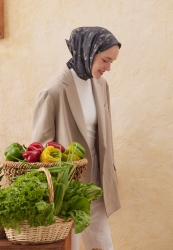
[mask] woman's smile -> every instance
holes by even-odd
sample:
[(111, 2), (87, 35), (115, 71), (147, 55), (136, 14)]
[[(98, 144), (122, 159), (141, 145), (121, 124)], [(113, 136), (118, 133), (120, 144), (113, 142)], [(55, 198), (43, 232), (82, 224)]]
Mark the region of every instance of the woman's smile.
[(105, 71), (98, 70), (100, 71), (99, 72), (102, 76)]

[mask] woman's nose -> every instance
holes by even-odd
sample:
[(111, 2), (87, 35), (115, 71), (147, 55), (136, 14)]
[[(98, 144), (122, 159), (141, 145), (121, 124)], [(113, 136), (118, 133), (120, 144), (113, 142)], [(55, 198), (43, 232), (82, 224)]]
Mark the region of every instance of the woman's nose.
[(111, 65), (109, 63), (106, 68), (107, 71), (110, 71), (111, 69)]

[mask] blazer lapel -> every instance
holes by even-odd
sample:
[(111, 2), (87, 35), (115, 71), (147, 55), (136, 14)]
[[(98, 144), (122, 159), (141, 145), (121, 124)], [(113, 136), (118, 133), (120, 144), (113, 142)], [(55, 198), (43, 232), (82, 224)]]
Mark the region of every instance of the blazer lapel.
[(62, 82), (66, 84), (68, 86), (66, 89), (66, 93), (69, 105), (74, 118), (79, 129), (86, 142), (87, 142), (87, 134), (85, 122), (83, 113), (79, 97), (78, 96), (77, 89), (74, 81), (73, 78), (72, 74), (68, 68), (66, 66), (65, 73), (66, 73), (64, 79), (63, 77)]
[(106, 141), (105, 138), (106, 135), (105, 130), (105, 115), (104, 102), (104, 98), (102, 86), (100, 84), (97, 80), (93, 78), (92, 81), (93, 91), (95, 99), (96, 109), (97, 109), (98, 123), (98, 129), (99, 143), (101, 148), (100, 148), (102, 152), (104, 151), (106, 147), (105, 142)]

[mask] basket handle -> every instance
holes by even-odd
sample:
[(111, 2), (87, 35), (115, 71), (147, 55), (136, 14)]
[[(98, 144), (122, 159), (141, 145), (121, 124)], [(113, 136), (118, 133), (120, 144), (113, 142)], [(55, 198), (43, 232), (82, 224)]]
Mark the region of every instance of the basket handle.
[(42, 171), (46, 174), (48, 185), (50, 190), (49, 195), (49, 203), (53, 203), (54, 201), (54, 190), (52, 180), (51, 174), (50, 174), (49, 170), (45, 169), (47, 168), (42, 167), (38, 169), (38, 171)]

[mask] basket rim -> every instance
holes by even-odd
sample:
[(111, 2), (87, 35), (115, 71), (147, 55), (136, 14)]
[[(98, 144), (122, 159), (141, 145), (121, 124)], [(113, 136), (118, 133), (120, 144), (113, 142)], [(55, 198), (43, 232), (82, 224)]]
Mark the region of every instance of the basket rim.
[[(37, 226), (37, 228), (40, 227), (45, 227), (43, 228), (47, 227), (46, 228), (52, 225), (53, 225), (57, 222), (61, 223), (68, 222), (74, 222), (73, 218), (71, 217), (70, 217), (66, 220), (65, 220), (62, 218), (57, 216), (53, 217), (55, 218), (55, 223), (51, 224), (47, 226)], [(28, 225), (28, 220), (24, 220), (20, 225), (22, 226), (23, 225)], [(6, 230), (10, 230), (9, 229), (15, 230), (15, 229), (3, 227), (5, 231)], [(33, 225), (31, 228), (35, 228)]]
[[(27, 163), (25, 164), (24, 162), (20, 162), (10, 161), (6, 159), (5, 159), (1, 161), (1, 163), (3, 166), (7, 166), (8, 164), (9, 168), (11, 166), (15, 167), (14, 166), (26, 165), (24, 166), (30, 167)], [(33, 163), (29, 163), (34, 166), (34, 165), (39, 166), (47, 165), (50, 166), (54, 166), (59, 164), (59, 162), (51, 162), (53, 163), (47, 162), (31, 162)], [(89, 161), (85, 158), (82, 158), (82, 159), (75, 161), (71, 162), (74, 164), (80, 165), (81, 166), (85, 166), (88, 162)]]

